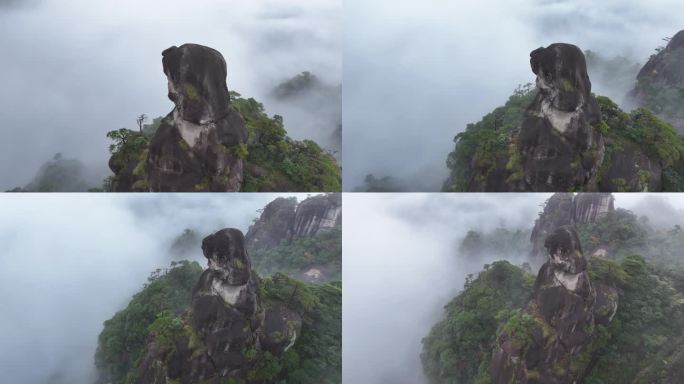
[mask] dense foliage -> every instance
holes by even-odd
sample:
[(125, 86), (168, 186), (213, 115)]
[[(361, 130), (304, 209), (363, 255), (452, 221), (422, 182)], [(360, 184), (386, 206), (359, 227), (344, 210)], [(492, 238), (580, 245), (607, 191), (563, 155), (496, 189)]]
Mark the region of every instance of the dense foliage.
[(264, 301), (275, 300), (283, 302), (297, 309), (303, 317), (302, 331), (294, 346), (290, 349), (279, 359), (272, 361), (271, 368), (278, 368), (272, 372), (272, 381), (279, 384), (293, 383), (306, 384), (334, 384), (342, 382), (341, 373), (342, 361), (341, 357), (342, 337), (342, 297), (341, 282), (336, 282), (317, 285), (304, 283), (277, 272), (273, 277), (263, 279), (261, 296)]
[[(245, 159), (243, 191), (341, 191), (341, 169), (332, 155), (323, 150), (318, 144), (310, 140), (296, 141), (287, 136), (282, 117), (277, 115), (269, 117), (266, 113), (262, 104), (252, 98), (245, 99), (235, 92), (231, 92), (231, 104), (245, 119), (248, 132), (248, 143), (235, 148), (236, 155)], [(157, 117), (140, 131), (123, 128), (108, 132), (106, 136), (113, 141), (109, 149), (112, 155), (110, 165), (116, 172), (128, 168), (138, 181), (131, 187), (135, 189), (145, 189), (146, 183), (145, 165), (148, 151), (149, 141), (165, 118)], [(105, 181), (105, 189), (109, 191), (118, 180), (114, 177)]]
[(513, 157), (512, 134), (519, 126), (523, 120), (524, 110), (529, 106), (536, 95), (536, 90), (531, 83), (517, 88), (504, 106), (497, 108), (492, 112), (484, 116), (482, 120), (476, 123), (467, 125), (465, 130), (454, 137), (455, 149), (448, 155), (447, 166), (450, 171), (450, 175), (443, 185), (443, 191), (466, 191), (471, 180), (475, 175), (475, 169), (484, 170), (483, 174), (493, 169), (503, 160)]
[(172, 325), (177, 324), (176, 317), (190, 305), (192, 291), (203, 269), (195, 262), (171, 262), (171, 268), (167, 270), (158, 270), (151, 274), (142, 290), (134, 296), (126, 308), (118, 312), (109, 320), (105, 321), (103, 331), (99, 334), (95, 363), (101, 376), (102, 382), (115, 384), (136, 382), (134, 375), (145, 347), (148, 334), (152, 331), (161, 331), (162, 339), (172, 337), (174, 329)]
[[(157, 270), (151, 275), (142, 291), (136, 294), (126, 308), (104, 323), (104, 328), (99, 337), (99, 343), (95, 358), (101, 382), (129, 384), (135, 382), (137, 369), (151, 333), (154, 337), (158, 349), (167, 350), (174, 348), (178, 339), (190, 335), (191, 344), (198, 342), (181, 314), (190, 307), (192, 291), (203, 269), (195, 262), (173, 262), (169, 270)], [(258, 378), (272, 383), (331, 384), (341, 383), (341, 283), (308, 284), (279, 273), (268, 278), (260, 279), (261, 284), (259, 294), (265, 307), (275, 302), (282, 302), (302, 316), (303, 321), (302, 330), (294, 346), (279, 358), (265, 352), (259, 363), (249, 374), (251, 378)]]
[[(447, 166), (451, 172), (443, 187), (443, 191), (466, 191), (473, 184), (484, 180), (491, 171), (505, 168), (508, 173), (508, 180), (515, 181), (521, 176), (515, 144), (516, 133), (524, 117), (524, 111), (531, 103), (537, 91), (529, 84), (517, 89), (505, 105), (484, 116), (478, 123), (467, 125), (466, 129), (454, 138), (455, 148), (447, 157)], [(597, 100), (601, 109), (602, 119), (595, 127), (605, 136), (606, 150), (604, 159), (598, 179), (613, 166), (613, 154), (629, 151), (641, 152), (663, 169), (663, 189), (675, 191), (684, 190), (684, 136), (679, 135), (672, 125), (658, 117), (654, 112), (646, 108), (639, 108), (631, 112), (625, 112), (606, 96), (598, 96)], [(623, 191), (627, 188), (626, 180), (619, 178), (600, 186), (601, 190)], [(648, 171), (644, 170), (638, 174), (642, 185), (647, 186), (650, 176)]]
[(619, 285), (621, 289), (617, 314), (607, 329), (611, 336), (607, 345), (599, 352), (597, 362), (584, 382), (589, 384), (650, 383), (669, 383), (667, 373), (673, 360), (671, 354), (681, 341), (682, 333), (682, 313), (681, 292), (675, 291), (671, 280), (655, 273), (641, 256), (628, 256), (619, 264), (613, 265), (614, 275), (621, 274), (623, 278)]
[[(684, 302), (681, 289), (684, 285), (684, 270), (671, 270), (666, 273), (650, 266), (642, 256), (628, 255), (620, 262), (594, 257), (589, 258), (588, 272), (592, 281), (619, 287), (619, 301), (617, 314), (607, 328), (602, 328), (600, 347), (596, 352), (597, 358), (584, 383), (590, 384), (647, 383), (670, 383), (672, 371), (684, 369), (684, 331)], [(519, 337), (525, 337), (526, 322), (533, 321), (522, 311), (528, 302), (533, 276), (505, 262), (497, 262), (487, 268), (475, 279), (469, 278), (464, 290), (446, 306), (446, 318), (435, 325), (424, 342), (422, 358), (424, 370), (431, 383), (489, 383), (488, 371), (494, 339), (498, 331), (507, 330)]]
[(488, 383), (488, 369), (497, 330), (501, 324), (516, 314), (514, 309), (522, 308), (529, 300), (534, 280), (534, 276), (505, 261), (500, 261), (489, 265), (475, 278), (469, 276), (465, 283), (464, 290), (445, 307), (445, 318), (434, 326), (427, 337), (423, 339), (423, 350), (421, 357), (425, 374), (432, 383)]
[(263, 105), (252, 98), (245, 99), (235, 92), (231, 92), (232, 106), (237, 109), (246, 121), (248, 132), (248, 139), (244, 180), (242, 191), (341, 191), (341, 169), (331, 154), (327, 153), (311, 140), (296, 141), (287, 136), (282, 117), (277, 115), (270, 117), (265, 113)]
[(250, 250), (253, 268), (258, 271), (260, 275), (268, 276), (278, 271), (295, 277), (305, 268), (311, 266), (325, 266), (330, 272), (328, 279), (337, 280), (341, 279), (342, 259), (342, 231), (338, 229), (334, 229), (319, 233), (314, 236), (285, 241), (274, 248)]

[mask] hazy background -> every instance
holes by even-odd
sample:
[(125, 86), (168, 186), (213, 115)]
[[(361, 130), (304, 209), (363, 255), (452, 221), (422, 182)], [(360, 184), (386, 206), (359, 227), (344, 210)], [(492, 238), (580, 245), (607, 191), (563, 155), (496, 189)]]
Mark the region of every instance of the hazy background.
[[(379, 194), (344, 194), (343, 264), (344, 281), (343, 292), (343, 383), (385, 384), (420, 384), (424, 382), (419, 355), (422, 349), (421, 340), (443, 315), (443, 306), (461, 290), (468, 274), (480, 272), (484, 264), (503, 259), (519, 265), (525, 260), (520, 256), (512, 258), (507, 255), (491, 255), (478, 259), (464, 259), (459, 253), (459, 245), (468, 230), (491, 231), (498, 227), (530, 229), (550, 194), (533, 193), (499, 194)], [(684, 225), (684, 194), (615, 194), (615, 207), (632, 210), (638, 215), (648, 214), (652, 225)]]
[(327, 121), (329, 114), (311, 108), (307, 98), (284, 103), (271, 98), (271, 90), (279, 83), (303, 71), (311, 71), (325, 83), (336, 87), (341, 81), (342, 10), (340, 0), (196, 0), (191, 2), (176, 0), (101, 0), (0, 0), (0, 45), (3, 51), (0, 63), (0, 158), (0, 191), (27, 184), (42, 164), (58, 152), (84, 162), (89, 168), (89, 181), (97, 187), (107, 174), (108, 146), (107, 131), (124, 127), (134, 129), (137, 115), (145, 113), (150, 119), (167, 114), (174, 106), (167, 96), (167, 80), (162, 70), (161, 52), (171, 46), (191, 42), (210, 46), (221, 51), (228, 63), (228, 88), (265, 103), (268, 114), (283, 114), (287, 130), (293, 138), (313, 138), (324, 146), (330, 145), (331, 135), (339, 121)]
[[(49, 382), (87, 384), (95, 381), (94, 355), (103, 322), (125, 307), (133, 294), (139, 291), (152, 270), (168, 267), (174, 258), (168, 250), (172, 242), (186, 227), (196, 230), (202, 238), (223, 227), (236, 227), (245, 232), (260, 209), (278, 196), (296, 196), (301, 202), (306, 194), (160, 194), (150, 195), (78, 194), (5, 194), (0, 201), (0, 295), (4, 299), (0, 317), (0, 383), (43, 384)], [(206, 262), (198, 248), (195, 258), (205, 268)]]
[[(470, 1), (432, 0), (423, 1), (411, 0), (346, 0), (344, 8), (344, 85), (343, 104), (345, 161), (344, 172), (344, 190), (350, 190), (361, 184), (366, 174), (389, 175), (404, 181), (406, 188), (419, 191), (439, 190), (447, 174), (446, 157), (453, 147), (452, 138), (469, 123), (479, 121), (482, 116), (504, 103), (518, 85), (535, 81), (529, 63), (529, 53), (536, 48), (558, 42), (574, 43), (582, 49), (595, 51), (609, 59), (618, 54), (642, 66), (658, 46), (664, 45), (662, 38), (672, 36), (684, 27), (684, 8), (679, 0), (527, 0), (513, 1), (491, 0)], [(631, 88), (633, 79), (602, 82), (600, 70), (591, 75), (595, 92), (621, 102), (625, 92)]]

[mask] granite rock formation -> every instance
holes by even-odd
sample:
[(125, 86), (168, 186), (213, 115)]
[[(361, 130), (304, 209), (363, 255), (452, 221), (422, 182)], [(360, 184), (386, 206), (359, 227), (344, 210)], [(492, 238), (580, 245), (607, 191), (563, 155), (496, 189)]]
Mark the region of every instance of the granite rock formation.
[(600, 122), (601, 116), (599, 106), (591, 91), (591, 85), (587, 72), (585, 59), (581, 50), (574, 45), (558, 43), (545, 48), (539, 48), (531, 53), (531, 70), (537, 75), (536, 82), (538, 93), (535, 99), (525, 112), (518, 139), (519, 166), (522, 170), (523, 176), (518, 185), (519, 189), (529, 191), (553, 191), (578, 189), (588, 184), (598, 172), (605, 152), (603, 136), (594, 126)]
[(560, 227), (570, 225), (592, 223), (604, 217), (610, 212), (614, 211), (614, 197), (609, 193), (580, 193), (576, 195), (569, 193), (556, 193), (547, 200), (543, 210), (535, 222), (530, 239), (532, 243), (531, 259), (542, 264), (546, 259), (547, 255), (545, 243), (547, 236), (553, 233)]
[(630, 96), (637, 105), (647, 106), (660, 116), (672, 124), (680, 133), (684, 133), (684, 114), (681, 107), (684, 103), (684, 30), (678, 32), (668, 43), (664, 48), (650, 58), (637, 75), (637, 84)]
[(212, 191), (216, 192), (239, 191), (243, 178), (243, 158), (246, 147), (247, 131), (242, 116), (231, 107), (229, 94), (226, 82), (227, 70), (226, 63), (221, 53), (211, 48), (195, 44), (184, 44), (179, 47), (173, 46), (162, 52), (163, 69), (168, 81), (168, 96), (176, 106), (163, 120), (143, 153), (141, 159), (133, 158), (124, 162), (111, 158), (109, 164), (117, 179), (115, 190), (120, 191), (158, 191), (169, 192)]
[(204, 238), (201, 249), (208, 260), (208, 269), (203, 272), (194, 291), (190, 310), (183, 315), (183, 333), (175, 338), (173, 348), (163, 348), (159, 334), (151, 338), (139, 368), (138, 383), (224, 383), (232, 379), (247, 383), (262, 383), (257, 379), (252, 379), (249, 372), (259, 365), (266, 351), (277, 357), (294, 344), (301, 328), (302, 320), (299, 314), (284, 303), (276, 302), (264, 306), (259, 295), (259, 279), (252, 271), (250, 259), (244, 246), (245, 242), (243, 234), (238, 229), (224, 229)]
[(587, 264), (576, 232), (573, 226), (561, 226), (546, 238), (545, 245), (549, 257), (539, 272), (535, 282), (533, 298), (528, 306), (519, 316), (527, 321), (521, 321), (522, 326), (512, 327), (504, 326), (497, 336), (490, 369), (492, 380), (494, 384), (521, 383), (569, 384), (579, 383), (588, 371), (592, 357), (597, 347), (594, 336), (597, 324), (607, 325), (617, 311), (617, 293), (614, 288), (601, 285), (594, 287), (586, 270)]
[(272, 248), (280, 244), (284, 241), (315, 236), (316, 234), (341, 226), (341, 193), (332, 193), (310, 197), (297, 204), (296, 200), (291, 199), (279, 198), (273, 201), (266, 206), (260, 217), (249, 229), (246, 235), (247, 246), (253, 249)]

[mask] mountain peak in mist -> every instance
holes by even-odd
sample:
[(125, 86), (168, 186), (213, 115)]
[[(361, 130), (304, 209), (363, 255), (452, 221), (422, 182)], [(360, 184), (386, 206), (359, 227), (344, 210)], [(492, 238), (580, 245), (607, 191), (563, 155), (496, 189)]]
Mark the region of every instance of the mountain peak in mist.
[[(210, 267), (203, 272), (194, 290), (190, 307), (181, 318), (169, 318), (167, 324), (150, 327), (153, 332), (138, 370), (138, 382), (153, 383), (196, 383), (201, 382), (214, 383), (237, 380), (254, 382), (266, 362), (273, 357), (279, 357), (293, 345), (301, 333), (302, 317), (289, 303), (274, 301), (265, 302), (265, 298), (259, 293), (261, 281), (251, 268), (251, 261), (245, 248), (245, 240), (242, 232), (236, 229), (226, 228), (206, 237), (202, 242), (202, 250)], [(159, 317), (155, 323), (163, 321)]]
[[(179, 47), (174, 46), (163, 51), (163, 68), (168, 80), (168, 97), (175, 103), (175, 108), (161, 122), (160, 126), (150, 139), (148, 148), (137, 157), (129, 157), (121, 153), (114, 154), (109, 163), (116, 176), (116, 191), (140, 190), (159, 191), (240, 191), (243, 175), (243, 149), (248, 138), (244, 119), (230, 105), (230, 97), (226, 83), (227, 70), (225, 60), (221, 53), (211, 48), (195, 44), (185, 44)], [(144, 136), (125, 140), (143, 140)]]
[[(651, 109), (641, 108), (628, 113), (607, 97), (592, 95), (584, 54), (575, 45), (559, 43), (532, 51), (530, 63), (536, 78), (536, 87), (519, 87), (504, 106), (498, 108), (475, 124), (470, 124), (456, 136), (454, 149), (447, 158), (447, 166), (452, 172), (442, 188), (447, 191), (562, 191), (611, 192), (684, 190), (684, 169), (680, 160), (684, 158), (684, 142), (671, 125), (657, 117)], [(680, 113), (684, 116), (682, 103), (669, 103)]]
[(491, 372), (492, 382), (496, 384), (511, 383), (551, 383), (568, 384), (581, 382), (590, 368), (592, 359), (603, 342), (598, 336), (597, 325), (608, 325), (617, 311), (617, 291), (614, 287), (592, 282), (587, 271), (587, 261), (583, 254), (578, 236), (574, 226), (562, 226), (546, 237), (545, 244), (549, 257), (538, 273), (531, 302), (526, 309), (514, 315), (501, 327), (492, 356)]

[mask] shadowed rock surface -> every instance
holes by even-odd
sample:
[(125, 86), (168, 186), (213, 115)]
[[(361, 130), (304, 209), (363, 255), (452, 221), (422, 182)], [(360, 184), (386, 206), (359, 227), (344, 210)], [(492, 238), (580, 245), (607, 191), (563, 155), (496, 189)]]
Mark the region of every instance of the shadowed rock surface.
[(556, 193), (547, 200), (543, 210), (535, 222), (530, 239), (533, 245), (531, 253), (531, 259), (541, 264), (545, 261), (548, 255), (545, 244), (547, 237), (563, 226), (570, 225), (592, 223), (604, 217), (610, 212), (614, 211), (614, 197), (609, 193), (582, 193), (575, 195), (572, 193)]
[(318, 233), (338, 227), (341, 223), (342, 208), (341, 193), (332, 193), (310, 197), (297, 204), (296, 199), (278, 198), (267, 205), (259, 218), (249, 229), (246, 235), (247, 247), (254, 249), (271, 248), (280, 244), (284, 241), (314, 236)]
[(243, 178), (243, 156), (247, 138), (245, 122), (239, 113), (232, 108), (226, 82), (227, 70), (226, 63), (221, 53), (211, 48), (195, 44), (185, 44), (179, 47), (174, 46), (162, 52), (163, 69), (168, 81), (168, 96), (176, 106), (161, 122), (160, 126), (151, 138), (147, 150), (142, 153), (141, 158), (131, 158), (124, 161), (111, 157), (109, 164), (117, 179), (115, 191), (153, 191), (176, 192), (199, 191), (239, 191)]
[(611, 287), (603, 286), (593, 287), (586, 269), (587, 265), (575, 229), (571, 226), (562, 226), (546, 238), (545, 244), (549, 258), (539, 272), (534, 286), (533, 299), (525, 310), (508, 321), (497, 336), (490, 369), (492, 380), (494, 384), (520, 383), (571, 384), (580, 382), (587, 373), (598, 345), (595, 336), (596, 323), (608, 324), (617, 310), (617, 292)]
[(684, 133), (684, 30), (678, 32), (668, 43), (664, 48), (650, 58), (640, 71), (637, 77), (637, 85), (630, 95), (635, 104), (647, 107), (672, 124), (680, 133)]
[(203, 272), (194, 291), (190, 310), (183, 315), (183, 324), (174, 337), (172, 346), (164, 345), (164, 334), (153, 335), (139, 368), (138, 383), (224, 383), (232, 379), (247, 383), (263, 383), (253, 371), (263, 363), (264, 353), (268, 351), (272, 356), (279, 356), (293, 345), (301, 330), (302, 320), (300, 315), (284, 303), (277, 301), (264, 305), (259, 295), (259, 279), (252, 272), (250, 259), (244, 246), (245, 241), (242, 233), (236, 229), (224, 229), (205, 238), (202, 243), (202, 249), (210, 267)]
[(589, 183), (590, 179), (597, 173), (602, 162), (605, 148), (602, 135), (594, 127), (600, 120), (601, 116), (597, 101), (591, 94), (591, 85), (587, 72), (584, 55), (578, 47), (568, 44), (553, 44), (546, 48), (540, 48), (530, 53), (532, 71), (537, 75), (536, 84), (539, 92), (533, 103), (528, 107), (521, 127), (518, 146), (520, 162), (524, 175), (520, 185), (521, 190), (536, 191), (552, 191), (576, 189)]

